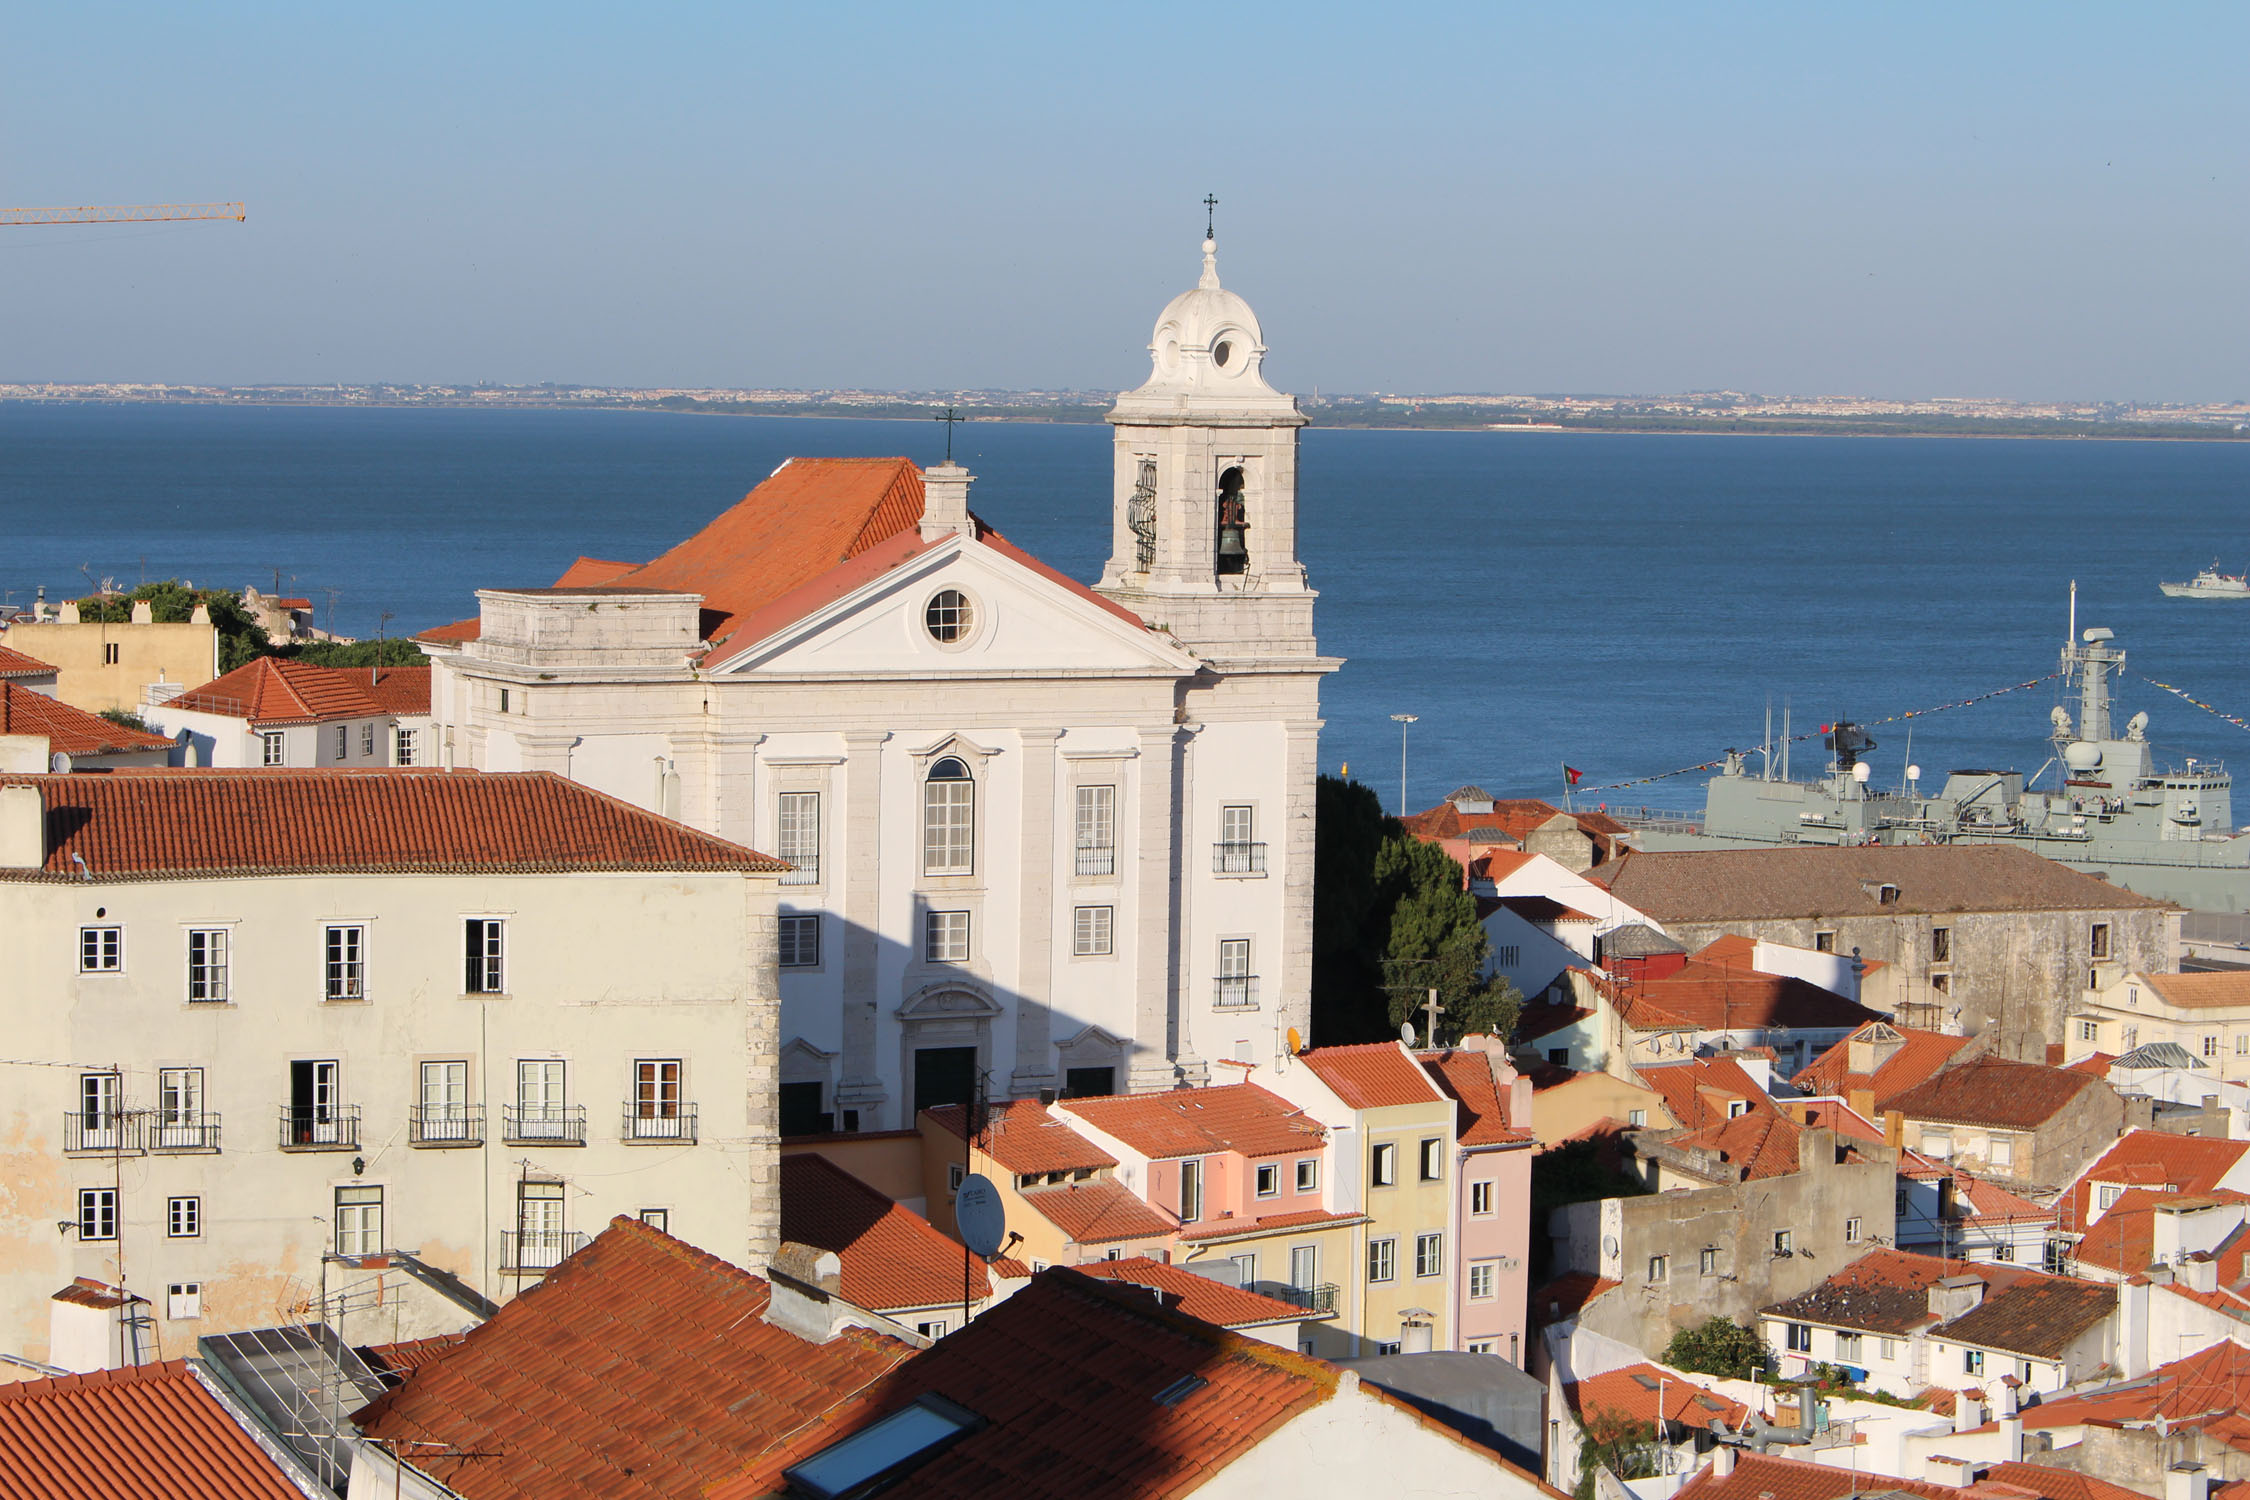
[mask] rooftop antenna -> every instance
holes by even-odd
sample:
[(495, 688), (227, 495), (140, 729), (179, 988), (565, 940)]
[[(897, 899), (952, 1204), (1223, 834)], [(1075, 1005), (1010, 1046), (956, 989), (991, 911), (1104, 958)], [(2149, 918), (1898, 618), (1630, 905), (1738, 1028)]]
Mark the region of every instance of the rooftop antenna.
[(2077, 584), (2074, 578), (2069, 583), (2069, 611), (2065, 644), (2067, 649), (2076, 643), (2077, 633), (2075, 624)]
[(1769, 693), (1767, 697), (1765, 709), (1765, 727), (1761, 750), (1762, 760), (1762, 779), (1770, 783), (1773, 778), (1773, 707)]

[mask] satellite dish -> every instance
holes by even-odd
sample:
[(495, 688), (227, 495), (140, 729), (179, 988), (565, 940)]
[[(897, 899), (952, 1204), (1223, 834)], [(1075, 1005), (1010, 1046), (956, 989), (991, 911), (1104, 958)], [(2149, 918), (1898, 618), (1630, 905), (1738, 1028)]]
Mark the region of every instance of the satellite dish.
[(1411, 1049), (1416, 1045), (1416, 1033), (1412, 1022), (1404, 1022), (1400, 1028), (1400, 1037), (1405, 1046)]
[(64, 752), (57, 751), (52, 754), (50, 761), (51, 771), (56, 774), (63, 774), (70, 773), (73, 769), (73, 763), (70, 755)]
[(1293, 1057), (1303, 1051), (1303, 1042), (1301, 1034), (1297, 1028), (1289, 1027), (1286, 1033), (1286, 1040), (1288, 1051)]
[(979, 1256), (990, 1258), (997, 1254), (1005, 1233), (1004, 1209), (996, 1187), (984, 1174), (969, 1174), (957, 1190), (954, 1208), (956, 1223), (964, 1244)]
[(1613, 1258), (1619, 1255), (1620, 1247), (1617, 1238), (1613, 1236), (1605, 1236), (1601, 1243), (1602, 1254), (1608, 1258)]

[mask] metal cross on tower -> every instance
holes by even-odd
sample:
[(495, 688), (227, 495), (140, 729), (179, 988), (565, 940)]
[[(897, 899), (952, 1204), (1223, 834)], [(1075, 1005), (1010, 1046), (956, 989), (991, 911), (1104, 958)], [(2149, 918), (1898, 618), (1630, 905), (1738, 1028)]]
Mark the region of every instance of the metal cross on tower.
[(953, 427), (966, 419), (958, 416), (954, 407), (948, 406), (942, 415), (933, 418), (947, 425), (945, 462), (950, 465), (953, 460)]
[(1215, 208), (1218, 201), (1214, 195), (1207, 194), (1206, 198), (1202, 200), (1207, 210), (1207, 239), (1215, 239)]

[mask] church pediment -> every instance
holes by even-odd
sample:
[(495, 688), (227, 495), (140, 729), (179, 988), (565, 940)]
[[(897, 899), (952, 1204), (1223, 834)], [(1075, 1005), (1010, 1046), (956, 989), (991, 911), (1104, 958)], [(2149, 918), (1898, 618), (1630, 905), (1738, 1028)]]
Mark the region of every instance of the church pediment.
[(980, 541), (950, 537), (714, 667), (714, 675), (975, 675), (987, 673), (1192, 673), (1199, 665), (1190, 654), (1095, 599)]
[(956, 980), (924, 987), (910, 997), (897, 1011), (898, 1018), (907, 1021), (994, 1018), (1004, 1014), (1003, 1008), (977, 987)]

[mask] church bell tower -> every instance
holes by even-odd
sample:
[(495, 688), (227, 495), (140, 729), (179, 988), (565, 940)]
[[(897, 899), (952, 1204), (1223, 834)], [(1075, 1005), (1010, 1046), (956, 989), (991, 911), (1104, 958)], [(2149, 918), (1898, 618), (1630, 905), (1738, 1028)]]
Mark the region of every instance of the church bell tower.
[(1244, 299), (1220, 286), (1214, 239), (1205, 238), (1200, 282), (1168, 303), (1158, 319), (1150, 347), (1152, 373), (1142, 387), (1121, 395), (1107, 418), (1114, 431), (1113, 549), (1097, 589), (1215, 663), (1313, 657), (1312, 600), (1296, 547), (1297, 435), (1306, 422), (1292, 397), (1271, 389), (1261, 371), (1266, 351), (1257, 319)]

